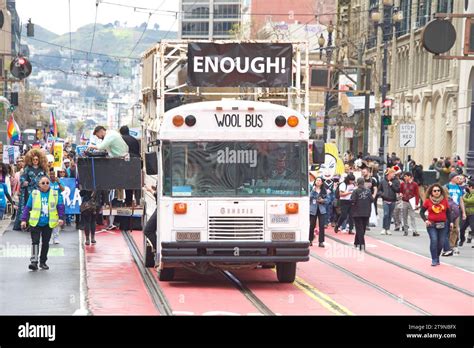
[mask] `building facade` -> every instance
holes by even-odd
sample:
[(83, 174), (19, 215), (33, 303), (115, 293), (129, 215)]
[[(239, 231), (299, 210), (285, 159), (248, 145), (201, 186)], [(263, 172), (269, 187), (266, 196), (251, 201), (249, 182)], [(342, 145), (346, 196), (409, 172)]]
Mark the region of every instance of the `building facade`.
[(179, 39), (202, 39), (206, 40), (219, 39), (226, 39), (233, 38), (239, 29), (244, 8), (246, 1), (242, 0), (180, 0), (180, 11), (181, 13), (179, 27)]
[[(410, 156), (427, 167), (433, 158), (446, 157), (456, 155), (465, 156), (467, 131), (465, 114), (461, 116), (459, 103), (467, 91), (460, 88), (461, 65), (466, 65), (457, 61), (436, 59), (422, 47), (422, 32), (427, 23), (433, 19), (434, 12), (464, 13), (464, 2), (451, 0), (395, 0), (393, 4), (403, 12), (403, 20), (394, 27), (393, 35), (389, 44), (388, 71), (388, 82), (390, 86), (387, 97), (393, 99), (392, 116), (392, 124), (387, 130), (388, 142), (387, 152), (395, 152), (403, 158)], [(355, 50), (361, 43), (364, 48), (364, 60), (371, 59), (375, 62), (373, 69), (372, 87), (376, 95), (376, 115), (371, 118), (369, 134), (369, 153), (378, 154), (380, 139), (380, 109), (381, 101), (380, 90), (382, 79), (382, 32), (374, 26), (370, 19), (370, 13), (376, 10), (383, 14), (383, 4), (381, 0), (352, 0), (350, 17), (345, 25), (349, 38), (356, 45), (349, 45), (348, 50)], [(399, 145), (399, 126), (404, 123), (416, 124), (416, 147), (407, 149)], [(462, 47), (463, 20), (455, 19), (453, 24), (459, 37), (449, 55), (461, 55)]]

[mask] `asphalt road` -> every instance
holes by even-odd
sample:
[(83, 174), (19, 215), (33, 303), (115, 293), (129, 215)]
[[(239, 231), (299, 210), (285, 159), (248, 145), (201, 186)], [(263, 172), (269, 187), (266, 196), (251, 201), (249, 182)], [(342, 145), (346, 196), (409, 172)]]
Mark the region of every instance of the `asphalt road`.
[(30, 271), (28, 267), (31, 250), (31, 240), (29, 232), (13, 231), (9, 220), (1, 220), (0, 226), (0, 315), (72, 315), (80, 306), (79, 285), (80, 281), (79, 250), (78, 232), (72, 227), (68, 227), (60, 234), (60, 244), (55, 245), (51, 244), (48, 259), (49, 270)]

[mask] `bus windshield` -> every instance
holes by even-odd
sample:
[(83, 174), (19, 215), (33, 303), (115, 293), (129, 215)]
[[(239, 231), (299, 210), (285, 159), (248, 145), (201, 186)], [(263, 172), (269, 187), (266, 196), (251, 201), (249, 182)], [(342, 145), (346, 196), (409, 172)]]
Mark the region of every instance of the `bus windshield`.
[(164, 196), (173, 196), (211, 197), (238, 196), (304, 196), (308, 194), (307, 153), (308, 144), (304, 142), (285, 142), (281, 143), (263, 142), (162, 142)]

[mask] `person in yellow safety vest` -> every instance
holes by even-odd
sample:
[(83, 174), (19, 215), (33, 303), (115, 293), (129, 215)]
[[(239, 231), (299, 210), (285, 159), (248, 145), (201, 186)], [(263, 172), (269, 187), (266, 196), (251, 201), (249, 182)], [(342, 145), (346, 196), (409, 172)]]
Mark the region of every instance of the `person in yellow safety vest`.
[(62, 196), (58, 191), (50, 188), (50, 179), (46, 176), (42, 176), (38, 181), (39, 190), (34, 190), (30, 196), (23, 212), (21, 219), (21, 228), (25, 229), (29, 223), (32, 241), (32, 255), (30, 261), (29, 269), (34, 271), (38, 269), (38, 259), (40, 239), (42, 239), (41, 253), (39, 257), (39, 267), (46, 270), (50, 268), (46, 264), (49, 247), (49, 243), (52, 233), (52, 229), (59, 225), (62, 226), (64, 222), (65, 209)]

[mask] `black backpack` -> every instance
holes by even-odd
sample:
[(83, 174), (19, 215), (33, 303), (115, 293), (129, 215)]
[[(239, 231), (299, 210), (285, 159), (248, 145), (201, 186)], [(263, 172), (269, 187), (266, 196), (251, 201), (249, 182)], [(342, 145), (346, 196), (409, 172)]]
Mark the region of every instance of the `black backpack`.
[(340, 199), (340, 192), (339, 188), (340, 186), (340, 182), (337, 186), (336, 190), (335, 191), (335, 197), (336, 199)]

